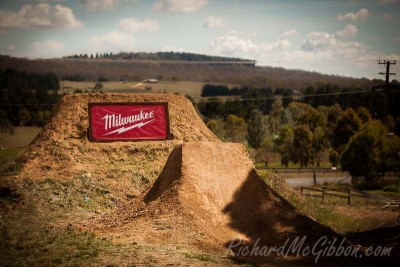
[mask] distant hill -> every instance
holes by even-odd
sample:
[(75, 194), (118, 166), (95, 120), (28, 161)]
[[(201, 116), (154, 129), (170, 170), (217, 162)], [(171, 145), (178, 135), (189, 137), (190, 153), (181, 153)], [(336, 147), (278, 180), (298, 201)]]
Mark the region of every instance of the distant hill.
[(289, 70), (281, 68), (258, 66), (252, 61), (240, 59), (208, 56), (185, 53), (164, 52), (160, 53), (123, 53), (106, 57), (80, 58), (71, 57), (59, 59), (33, 60), (0, 56), (0, 69), (4, 70), (10, 68), (35, 73), (45, 73), (52, 72), (56, 74), (63, 80), (86, 81), (120, 81), (140, 81), (153, 78), (158, 80), (183, 81), (195, 81), (211, 83), (221, 83), (258, 88), (284, 88), (296, 90), (301, 90), (309, 86), (316, 86), (321, 82), (334, 84), (340, 87), (344, 87), (370, 89), (375, 85), (382, 83), (382, 81), (344, 77), (299, 70)]
[(221, 62), (242, 62), (251, 64), (255, 64), (255, 60), (237, 58), (217, 56), (213, 56), (201, 54), (192, 53), (184, 52), (174, 52), (157, 52), (153, 53), (143, 52), (121, 52), (117, 54), (110, 53), (82, 54), (77, 54), (70, 56), (64, 58), (67, 59), (106, 59), (121, 60), (119, 59), (128, 60), (140, 60), (163, 61), (204, 61), (208, 62), (212, 61)]

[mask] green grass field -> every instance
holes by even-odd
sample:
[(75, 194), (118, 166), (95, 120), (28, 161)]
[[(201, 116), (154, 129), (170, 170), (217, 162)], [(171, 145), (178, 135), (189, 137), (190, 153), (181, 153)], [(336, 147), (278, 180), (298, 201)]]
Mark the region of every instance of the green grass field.
[(7, 162), (12, 160), (16, 158), (29, 144), (39, 132), (41, 128), (37, 127), (14, 127), (14, 134), (12, 134), (8, 131), (4, 132), (0, 132), (0, 168), (4, 166)]
[(10, 149), (2, 150), (0, 152), (0, 168), (6, 164), (7, 162), (12, 160), (18, 156), (24, 149), (25, 148), (14, 148)]
[[(102, 82), (103, 86), (103, 91), (110, 93), (140, 92), (163, 93), (177, 93), (185, 95), (189, 95), (195, 97), (200, 97), (203, 86), (207, 83), (203, 82), (183, 81), (162, 81), (155, 83), (142, 83), (138, 81), (136, 82), (123, 82), (114, 81), (110, 82)], [(61, 84), (61, 92), (73, 93), (75, 89), (79, 89), (83, 91), (88, 90), (90, 93), (97, 82), (84, 82), (62, 81)]]
[(22, 148), (27, 147), (34, 137), (38, 134), (41, 129), (40, 127), (14, 127), (14, 134), (12, 134), (8, 131), (4, 132), (0, 132), (0, 145), (4, 150), (12, 148)]

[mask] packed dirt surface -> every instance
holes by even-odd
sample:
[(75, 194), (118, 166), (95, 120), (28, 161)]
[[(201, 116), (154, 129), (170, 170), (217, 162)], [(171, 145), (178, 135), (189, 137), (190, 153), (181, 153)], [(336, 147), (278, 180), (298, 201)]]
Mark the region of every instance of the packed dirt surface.
[[(282, 246), (288, 238), (294, 238), (298, 236), (307, 236), (306, 243), (315, 241), (323, 235), (331, 237), (338, 236), (330, 229), (321, 225), (298, 211), (283, 198), (265, 184), (256, 172), (246, 149), (242, 144), (215, 142), (194, 142), (181, 144), (172, 151), (162, 172), (148, 193), (137, 199), (135, 205), (128, 205), (118, 210), (104, 215), (97, 221), (92, 223), (90, 227), (100, 234), (116, 237), (123, 243), (141, 239), (149, 242), (176, 243), (193, 246), (197, 249), (205, 249), (218, 252), (231, 250), (233, 254), (243, 246), (251, 246), (256, 243), (261, 246)], [(242, 241), (242, 246), (235, 246)], [(246, 261), (252, 260), (246, 257)]]
[(245, 147), (241, 144), (205, 142), (186, 143), (173, 150), (160, 176), (145, 198), (145, 202), (159, 201), (160, 206), (174, 198), (178, 205), (174, 208), (193, 216), (193, 221), (197, 226), (222, 244), (228, 244), (237, 238), (247, 242), (254, 242), (259, 238), (261, 243), (269, 245), (283, 243), (289, 236), (310, 235), (308, 230), (313, 229), (314, 233), (334, 234), (310, 219), (300, 214), (285, 200), (274, 191), (266, 186), (255, 170)]
[[(137, 195), (147, 189), (158, 176), (167, 159), (169, 154), (175, 146), (184, 142), (195, 141), (219, 141), (209, 129), (203, 123), (188, 99), (182, 96), (162, 94), (76, 94), (65, 96), (56, 108), (55, 114), (50, 123), (46, 125), (29, 147), (20, 160), (22, 164), (22, 169), (18, 175), (19, 178), (40, 179), (50, 178), (55, 179), (71, 179), (82, 176), (93, 178), (104, 179), (115, 189), (117, 195)], [(96, 103), (99, 102), (167, 102), (169, 110), (171, 139), (162, 142), (156, 141), (97, 143), (88, 141), (88, 129), (89, 125), (88, 112), (88, 103)]]

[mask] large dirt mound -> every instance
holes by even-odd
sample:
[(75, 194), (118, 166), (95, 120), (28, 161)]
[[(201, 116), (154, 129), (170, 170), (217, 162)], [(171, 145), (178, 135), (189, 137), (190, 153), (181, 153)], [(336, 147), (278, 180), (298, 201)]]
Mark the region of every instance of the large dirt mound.
[[(25, 178), (34, 179), (48, 178), (53, 179), (69, 179), (79, 176), (84, 176), (106, 180), (110, 184), (115, 186), (123, 191), (132, 190), (138, 195), (158, 177), (170, 153), (175, 146), (184, 142), (205, 140), (218, 142), (217, 137), (206, 127), (197, 114), (190, 101), (182, 96), (162, 94), (75, 94), (65, 96), (58, 105), (51, 121), (41, 132), (28, 148), (26, 152), (22, 157), (22, 169), (18, 176)], [(170, 121), (171, 140), (161, 141), (95, 143), (88, 140), (88, 102), (168, 102)]]
[(193, 217), (193, 222), (197, 225), (196, 229), (201, 229), (219, 243), (229, 247), (230, 242), (238, 238), (250, 243), (257, 241), (261, 244), (275, 245), (282, 244), (287, 238), (299, 236), (307, 236), (307, 242), (311, 242), (323, 235), (334, 235), (333, 231), (319, 224), (313, 220), (301, 214), (283, 198), (270, 188), (261, 179), (255, 170), (244, 146), (240, 144), (204, 142), (182, 144), (173, 150), (161, 174), (145, 197), (145, 202), (162, 207), (167, 205), (180, 213), (185, 213)]

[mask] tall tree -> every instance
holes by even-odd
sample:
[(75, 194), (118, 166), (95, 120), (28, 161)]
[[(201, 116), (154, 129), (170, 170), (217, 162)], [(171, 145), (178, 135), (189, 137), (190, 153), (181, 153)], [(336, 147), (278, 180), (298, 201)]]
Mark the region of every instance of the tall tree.
[(313, 136), (311, 132), (308, 127), (309, 126), (304, 125), (300, 125), (295, 128), (294, 132), (293, 145), (291, 155), (291, 160), (295, 163), (300, 163), (300, 167), (306, 167), (310, 164), (314, 163), (315, 154), (312, 146)]
[(288, 166), (291, 154), (291, 150), (293, 145), (293, 140), (294, 134), (292, 128), (288, 126), (283, 126), (280, 130), (280, 131), (277, 137), (275, 138), (274, 143), (274, 150), (279, 153), (281, 154), (281, 164), (286, 166), (287, 167)]
[(366, 183), (371, 184), (375, 182), (377, 178), (384, 174), (388, 170), (398, 168), (399, 163), (398, 152), (400, 149), (400, 138), (396, 136), (387, 136), (387, 128), (379, 121), (371, 121), (364, 126), (362, 130), (352, 137), (345, 149), (340, 160), (342, 169), (349, 172), (353, 179), (353, 181), (357, 181), (361, 177)]
[(343, 146), (347, 144), (352, 136), (359, 131), (362, 123), (357, 114), (352, 108), (348, 108), (342, 113), (337, 122), (333, 132), (333, 147), (338, 151), (342, 150)]
[(259, 110), (253, 110), (248, 121), (247, 136), (247, 140), (249, 145), (254, 148), (257, 149), (261, 147), (264, 137), (265, 133), (265, 129), (262, 112)]
[(337, 151), (333, 150), (331, 150), (329, 154), (329, 160), (332, 164), (332, 167), (336, 167), (338, 162), (340, 158), (340, 157)]
[(282, 102), (282, 98), (275, 98), (272, 104), (272, 108), (269, 117), (269, 119), (271, 127), (271, 133), (276, 134), (281, 123), (281, 120), (282, 114), (284, 111), (283, 105)]
[(324, 151), (328, 146), (328, 140), (326, 136), (326, 133), (324, 128), (320, 126), (315, 128), (313, 136), (312, 145), (315, 155), (315, 156), (317, 167), (319, 167), (322, 159), (322, 155)]

